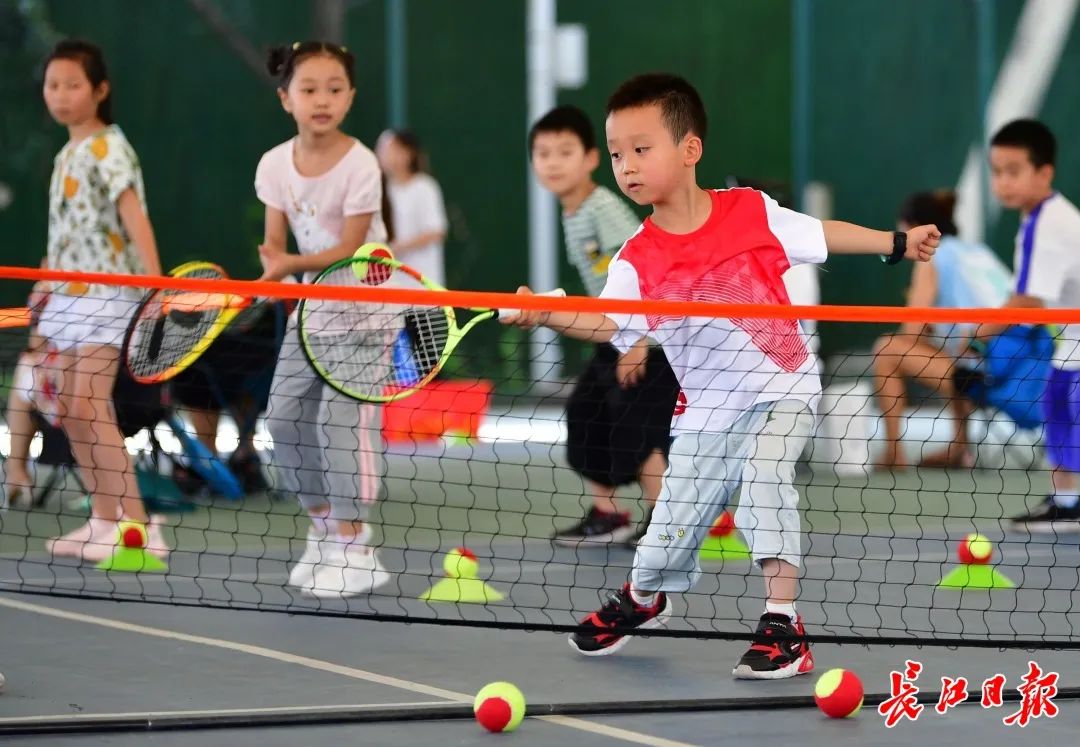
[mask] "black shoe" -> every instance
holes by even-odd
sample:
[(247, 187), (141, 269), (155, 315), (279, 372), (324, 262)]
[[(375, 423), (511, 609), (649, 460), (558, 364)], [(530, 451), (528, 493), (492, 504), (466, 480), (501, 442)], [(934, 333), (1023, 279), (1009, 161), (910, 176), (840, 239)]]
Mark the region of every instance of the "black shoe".
[[(627, 583), (620, 591), (610, 593), (608, 600), (600, 610), (592, 613), (580, 622), (582, 630), (570, 635), (569, 641), (572, 648), (585, 656), (602, 656), (615, 653), (630, 640), (625, 631), (629, 629), (643, 630), (663, 627), (670, 616), (670, 604), (665, 593), (657, 592), (654, 606), (644, 607), (635, 603), (630, 594), (630, 587)], [(623, 632), (610, 632), (620, 628)]]
[(767, 613), (761, 617), (753, 643), (733, 671), (733, 676), (738, 679), (784, 679), (811, 672), (815, 666), (808, 642), (803, 638), (805, 631), (801, 622), (797, 617), (794, 623), (787, 615)]
[(605, 513), (593, 506), (579, 523), (567, 529), (557, 531), (552, 537), (552, 541), (559, 545), (574, 546), (584, 543), (606, 544), (616, 542), (623, 542), (636, 532), (627, 513)]
[(1071, 508), (1064, 508), (1057, 505), (1052, 495), (1046, 497), (1044, 501), (1029, 512), (1010, 518), (1009, 523), (1012, 528), (1035, 533), (1054, 533), (1067, 531), (1072, 532), (1080, 531), (1080, 503)]
[(624, 545), (631, 550), (636, 550), (641, 540), (646, 534), (652, 518), (653, 508), (650, 507), (643, 518), (634, 531), (632, 535), (625, 540)]
[(270, 486), (263, 472), (263, 466), (257, 454), (251, 453), (239, 456), (234, 453), (229, 459), (227, 465), (229, 469), (239, 480), (245, 494), (249, 494), (261, 492), (268, 490)]

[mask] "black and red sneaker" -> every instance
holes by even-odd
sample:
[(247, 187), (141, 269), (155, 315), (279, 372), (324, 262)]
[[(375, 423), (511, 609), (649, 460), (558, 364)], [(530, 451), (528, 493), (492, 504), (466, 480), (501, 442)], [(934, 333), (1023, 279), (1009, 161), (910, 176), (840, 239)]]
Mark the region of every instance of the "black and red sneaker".
[(800, 618), (796, 617), (794, 622), (785, 614), (765, 613), (760, 620), (753, 643), (733, 671), (733, 676), (738, 679), (784, 679), (811, 672), (815, 666), (809, 644), (805, 639), (805, 630)]
[(616, 629), (639, 629), (643, 630), (664, 627), (670, 616), (670, 605), (667, 595), (662, 592), (657, 593), (655, 603), (651, 606), (643, 606), (634, 602), (630, 593), (630, 587), (627, 583), (621, 590), (611, 593), (606, 603), (597, 611), (592, 613), (580, 622), (582, 629), (569, 637), (570, 646), (585, 656), (602, 656), (614, 653), (624, 646), (630, 639), (625, 632), (612, 632)]
[(571, 527), (556, 531), (551, 538), (556, 545), (575, 547), (585, 544), (599, 544), (622, 543), (635, 534), (636, 528), (631, 522), (627, 512), (612, 513), (601, 511), (595, 507), (591, 507), (580, 522)]

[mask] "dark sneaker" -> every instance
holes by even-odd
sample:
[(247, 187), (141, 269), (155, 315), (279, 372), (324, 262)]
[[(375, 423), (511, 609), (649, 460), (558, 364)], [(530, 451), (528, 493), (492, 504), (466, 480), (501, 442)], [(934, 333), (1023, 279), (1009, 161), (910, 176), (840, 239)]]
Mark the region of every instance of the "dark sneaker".
[(1047, 496), (1044, 501), (1029, 512), (1010, 518), (1009, 523), (1011, 528), (1036, 533), (1080, 532), (1080, 504), (1071, 508), (1063, 508), (1054, 503), (1053, 496)]
[(761, 617), (753, 643), (733, 671), (733, 676), (738, 679), (784, 679), (811, 672), (815, 666), (808, 642), (802, 636), (806, 635), (801, 620), (797, 617), (794, 623), (787, 615), (767, 613)]
[(653, 508), (650, 506), (645, 515), (631, 536), (624, 541), (624, 545), (629, 549), (636, 550), (642, 538), (645, 536), (652, 518)]
[(244, 494), (251, 494), (266, 491), (270, 486), (264, 475), (263, 466), (257, 454), (250, 453), (246, 455), (239, 455), (235, 453), (228, 459), (228, 469), (240, 480)]
[(551, 540), (559, 545), (574, 546), (584, 543), (606, 544), (625, 541), (635, 533), (635, 527), (631, 524), (628, 513), (605, 513), (593, 506), (579, 523), (567, 529), (556, 531)]
[[(631, 597), (628, 583), (620, 591), (610, 593), (608, 600), (600, 610), (592, 613), (580, 622), (582, 630), (571, 635), (569, 641), (572, 648), (584, 656), (605, 656), (616, 652), (630, 640), (626, 632), (630, 629), (646, 630), (663, 627), (669, 618), (671, 606), (666, 594), (662, 592), (656, 593), (656, 602), (652, 607), (646, 607), (636, 604)], [(623, 632), (612, 632), (619, 629)]]

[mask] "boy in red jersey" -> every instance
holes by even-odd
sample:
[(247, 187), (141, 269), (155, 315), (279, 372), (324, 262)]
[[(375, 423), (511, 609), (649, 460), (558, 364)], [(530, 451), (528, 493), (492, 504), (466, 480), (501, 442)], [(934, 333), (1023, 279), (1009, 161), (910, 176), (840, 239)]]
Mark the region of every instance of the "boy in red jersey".
[[(581, 630), (570, 637), (571, 647), (587, 656), (611, 654), (627, 642), (626, 630), (662, 627), (671, 615), (669, 593), (688, 591), (699, 578), (698, 553), (706, 534), (740, 483), (747, 458), (773, 474), (753, 474), (755, 488), (744, 497), (754, 522), (746, 533), (755, 560), (764, 574), (767, 604), (753, 644), (733, 670), (738, 678), (779, 679), (811, 672), (814, 662), (794, 605), (801, 553), (797, 492), (793, 485), (795, 462), (812, 431), (820, 388), (816, 361), (796, 320), (524, 311), (503, 321), (529, 327), (541, 324), (578, 339), (610, 343), (623, 352), (646, 335), (662, 345), (688, 401), (674, 415), (669, 466), (649, 529), (638, 547), (630, 582), (581, 622)], [(828, 253), (873, 254), (892, 264), (907, 258), (927, 262), (941, 238), (936, 226), (918, 226), (905, 233), (872, 230), (836, 221), (822, 221), (782, 208), (765, 194), (752, 189), (706, 190), (697, 185), (696, 166), (702, 156), (707, 120), (699, 94), (686, 80), (666, 74), (647, 74), (627, 80), (608, 100), (606, 128), (607, 144), (615, 177), (623, 193), (640, 205), (652, 205), (653, 213), (612, 260), (602, 298), (789, 305), (781, 275), (793, 264), (824, 261)]]

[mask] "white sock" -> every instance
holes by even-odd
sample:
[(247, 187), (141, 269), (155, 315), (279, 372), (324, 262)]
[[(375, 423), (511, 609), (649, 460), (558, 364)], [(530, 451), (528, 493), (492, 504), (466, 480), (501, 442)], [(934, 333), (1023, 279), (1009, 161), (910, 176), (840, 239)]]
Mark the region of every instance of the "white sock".
[(1075, 508), (1080, 500), (1080, 493), (1073, 491), (1059, 491), (1054, 494), (1053, 499), (1054, 503), (1060, 508), (1069, 509)]
[(786, 615), (793, 623), (796, 619), (797, 615), (794, 604), (795, 603), (783, 604), (768, 602), (766, 604), (766, 612), (772, 614)]
[(310, 516), (311, 526), (310, 533), (320, 540), (325, 539), (328, 535), (328, 528), (326, 518), (321, 516)]
[(643, 596), (644, 592), (639, 593), (631, 586), (630, 594), (633, 601), (640, 606), (650, 607), (655, 604), (655, 592), (648, 592), (647, 596)]

